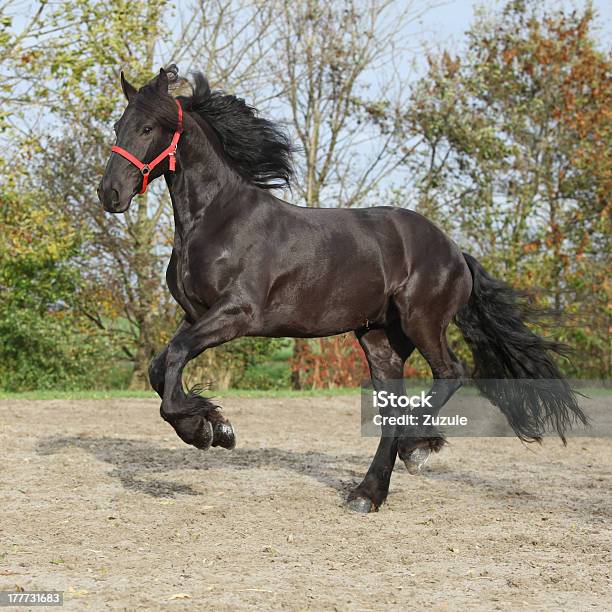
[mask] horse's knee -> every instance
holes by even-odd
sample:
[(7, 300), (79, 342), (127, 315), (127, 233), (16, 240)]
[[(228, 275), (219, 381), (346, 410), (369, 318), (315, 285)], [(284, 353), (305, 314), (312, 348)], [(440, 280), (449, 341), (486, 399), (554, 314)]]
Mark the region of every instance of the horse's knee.
[(161, 396), (163, 395), (165, 371), (165, 350), (151, 361), (148, 370), (149, 381), (153, 389)]
[(163, 373), (161, 369), (159, 364), (154, 361), (149, 365), (148, 373), (150, 385), (157, 391), (160, 385), (163, 384)]

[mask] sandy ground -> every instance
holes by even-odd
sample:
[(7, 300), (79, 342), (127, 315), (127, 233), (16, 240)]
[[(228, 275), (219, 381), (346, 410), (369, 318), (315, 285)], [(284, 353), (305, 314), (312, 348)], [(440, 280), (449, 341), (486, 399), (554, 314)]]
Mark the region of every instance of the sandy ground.
[(57, 589), (65, 592), (65, 609), (193, 609), (390, 610), (423, 607), (439, 609), (612, 609), (611, 495), (612, 439), (571, 438), (567, 449), (552, 437), (541, 447), (526, 447), (515, 439), (456, 439), (416, 477), (397, 465), (388, 502), (378, 514), (352, 514), (341, 505), (347, 489), (364, 475), (377, 440), (359, 437), (359, 401), (356, 397), (265, 400), (229, 399), (222, 402), (238, 433), (238, 449), (200, 451), (183, 445), (158, 415), (158, 402), (132, 399), (93, 401), (0, 401), (0, 589)]

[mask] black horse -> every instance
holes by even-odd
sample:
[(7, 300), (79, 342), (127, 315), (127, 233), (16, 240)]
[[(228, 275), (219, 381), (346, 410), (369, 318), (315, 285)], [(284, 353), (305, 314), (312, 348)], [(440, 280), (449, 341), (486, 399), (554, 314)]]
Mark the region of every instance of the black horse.
[[(273, 196), (269, 190), (289, 183), (292, 175), (292, 145), (279, 127), (257, 115), (243, 100), (211, 89), (202, 74), (196, 74), (192, 97), (169, 95), (169, 82), (179, 79), (174, 65), (138, 90), (121, 77), (121, 85), (129, 104), (115, 127), (117, 140), (97, 193), (107, 212), (124, 213), (135, 195), (146, 187), (146, 181), (164, 175), (173, 203), (175, 234), (167, 275), (168, 288), (186, 314), (171, 341), (150, 364), (150, 383), (162, 399), (161, 415), (185, 442), (206, 450), (210, 445), (234, 448), (234, 430), (216, 406), (195, 391), (184, 392), (181, 373), (186, 364), (205, 350), (241, 336), (296, 337), (322, 337), (354, 330), (368, 361), (374, 387), (403, 377), (404, 364), (416, 347), (432, 369), (435, 413), (461, 385), (462, 367), (447, 345), (446, 329), (454, 319), (474, 354), (476, 385), (502, 410), (521, 440), (537, 440), (548, 426), (553, 426), (561, 437), (574, 420), (587, 421), (549, 354), (564, 351), (562, 346), (537, 336), (525, 326), (524, 300), (505, 284), (490, 277), (472, 257), (463, 253), (440, 229), (416, 212), (387, 206), (364, 209), (310, 209), (291, 205)], [(441, 449), (445, 439), (435, 430), (418, 438), (399, 427), (385, 430), (372, 463), (363, 481), (349, 494), (349, 506), (364, 513), (376, 509), (385, 501), (397, 454), (412, 472), (430, 453)], [(495, 385), (498, 379), (524, 379), (519, 387)], [(548, 380), (546, 385), (533, 384), (533, 379)]]

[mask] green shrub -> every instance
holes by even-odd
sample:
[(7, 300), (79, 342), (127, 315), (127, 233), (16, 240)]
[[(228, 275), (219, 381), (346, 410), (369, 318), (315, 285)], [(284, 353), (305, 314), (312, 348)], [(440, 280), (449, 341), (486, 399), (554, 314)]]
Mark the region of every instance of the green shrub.
[(235, 387), (241, 389), (264, 390), (278, 390), (290, 388), (291, 384), (290, 374), (291, 375), (289, 362), (275, 362), (256, 364), (248, 368), (240, 378), (236, 382)]
[[(248, 372), (273, 360), (277, 354), (288, 343), (285, 339), (254, 337), (243, 337), (206, 351), (198, 358), (186, 366), (184, 380), (186, 386), (201, 383), (214, 389), (243, 388), (282, 388), (275, 385), (280, 384), (279, 374), (274, 374), (274, 380), (270, 382), (263, 381), (264, 372), (247, 374)], [(263, 386), (258, 386), (251, 377), (257, 376)], [(247, 387), (244, 385), (256, 385)]]
[(89, 329), (80, 327), (82, 321), (68, 313), (48, 313), (43, 316), (31, 310), (9, 310), (0, 311), (0, 388), (5, 391), (58, 390), (102, 389), (108, 388), (114, 353), (110, 344), (105, 338)]
[(8, 391), (24, 391), (38, 389), (62, 389), (107, 388), (107, 378), (114, 364), (114, 351), (109, 338), (101, 334), (88, 319), (78, 314), (77, 303), (81, 277), (76, 261), (79, 255), (80, 239), (65, 217), (47, 207), (43, 197), (0, 190), (0, 389)]

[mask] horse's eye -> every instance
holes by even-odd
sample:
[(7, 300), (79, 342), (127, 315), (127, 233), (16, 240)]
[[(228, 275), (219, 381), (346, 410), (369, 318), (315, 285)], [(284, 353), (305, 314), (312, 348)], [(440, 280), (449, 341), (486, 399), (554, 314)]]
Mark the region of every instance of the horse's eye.
[(147, 126), (143, 128), (143, 133), (146, 134), (150, 134), (152, 131), (152, 127)]

